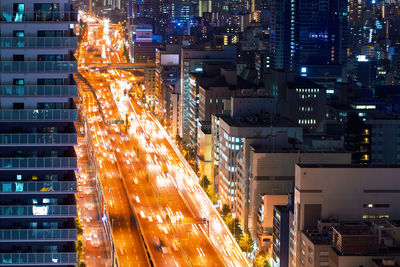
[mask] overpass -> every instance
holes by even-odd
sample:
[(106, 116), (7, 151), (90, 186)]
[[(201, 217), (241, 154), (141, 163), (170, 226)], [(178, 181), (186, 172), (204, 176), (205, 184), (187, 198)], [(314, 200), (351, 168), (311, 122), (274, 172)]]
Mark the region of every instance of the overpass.
[(151, 62), (152, 63), (93, 63), (85, 64), (86, 66), (91, 67), (97, 67), (101, 70), (110, 69), (115, 69), (142, 70), (156, 67), (155, 63)]

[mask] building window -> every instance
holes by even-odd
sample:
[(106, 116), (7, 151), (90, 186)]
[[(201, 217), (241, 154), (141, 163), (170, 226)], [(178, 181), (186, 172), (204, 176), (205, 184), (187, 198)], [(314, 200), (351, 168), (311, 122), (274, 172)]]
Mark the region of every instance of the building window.
[(58, 20), (59, 18), (59, 4), (53, 3), (54, 4), (40, 3), (35, 3), (34, 6), (35, 21), (51, 21)]
[(13, 14), (13, 21), (15, 22), (19, 22), (23, 21), (24, 13), (24, 4), (20, 3), (14, 3), (13, 8), (14, 13)]
[(10, 192), (12, 191), (12, 187), (11, 183), (3, 183), (2, 188), (2, 192)]

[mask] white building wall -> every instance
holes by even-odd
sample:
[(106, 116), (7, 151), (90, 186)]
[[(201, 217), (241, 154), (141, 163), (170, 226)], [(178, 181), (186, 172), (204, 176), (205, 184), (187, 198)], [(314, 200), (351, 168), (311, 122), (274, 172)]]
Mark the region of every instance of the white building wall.
[[(299, 233), (314, 222), (318, 217), (324, 219), (330, 218), (340, 221), (357, 221), (375, 216), (387, 216), (391, 219), (400, 219), (400, 168), (384, 168), (356, 167), (352, 165), (335, 166), (297, 165), (295, 172), (295, 202), (294, 207), (295, 227), (295, 243), (294, 245), (297, 255), (299, 250)], [(316, 211), (307, 211), (306, 205), (319, 205), (320, 210), (320, 214)], [(390, 207), (380, 208), (368, 207), (369, 204), (388, 204)]]

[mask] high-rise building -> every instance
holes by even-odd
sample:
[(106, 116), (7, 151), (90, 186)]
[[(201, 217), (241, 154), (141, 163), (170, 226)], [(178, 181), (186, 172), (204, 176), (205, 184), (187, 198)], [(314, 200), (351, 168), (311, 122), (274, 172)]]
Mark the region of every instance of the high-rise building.
[(348, 25), (347, 0), (306, 0), (282, 1), (274, 0), (271, 4), (271, 51), (274, 56), (273, 61), (274, 68), (295, 71), (299, 70), (300, 65), (311, 64), (342, 64), (346, 61)]
[(0, 126), (0, 252), (1, 264), (9, 266), (15, 265), (38, 266), (54, 265), (61, 266), (77, 266), (77, 256), (75, 244), (77, 237), (75, 221), (77, 214), (76, 201), (74, 195), (77, 191), (76, 177), (74, 171), (77, 167), (77, 158), (73, 146), (77, 144), (77, 135), (73, 122), (77, 120), (77, 110), (73, 100), (77, 95), (77, 88), (72, 75), (77, 71), (77, 64), (71, 50), (77, 48), (77, 39), (72, 30), (71, 25), (77, 22), (77, 13), (73, 10), (69, 0), (39, 1), (24, 1), (10, 0), (0, 2), (1, 9), (0, 32)]
[[(249, 102), (254, 111), (258, 106), (259, 110), (256, 112), (248, 112), (238, 116), (224, 115), (212, 115), (212, 129), (211, 133), (212, 149), (211, 153), (212, 159), (213, 174), (218, 192), (220, 197), (223, 202), (229, 205), (232, 209), (236, 210), (238, 179), (237, 174), (239, 173), (237, 163), (237, 156), (243, 147), (245, 138), (260, 137), (266, 137), (270, 135), (274, 135), (278, 132), (286, 132), (289, 137), (302, 140), (303, 129), (287, 119), (265, 112), (268, 108), (269, 98), (264, 97), (265, 102), (257, 101)], [(247, 190), (240, 193), (241, 197), (247, 197), (249, 191)], [(245, 179), (241, 177), (240, 183)], [(240, 186), (242, 191), (244, 186)], [(231, 114), (235, 112), (231, 110)]]
[[(287, 195), (293, 192), (295, 176), (295, 165), (300, 162), (321, 164), (325, 163), (346, 164), (351, 164), (351, 153), (344, 152), (343, 148), (326, 150), (310, 148), (299, 142), (294, 138), (289, 138), (287, 134), (283, 131), (264, 137), (244, 138), (243, 147), (238, 153), (236, 160), (236, 207), (235, 211), (239, 221), (245, 230), (249, 230), (252, 236), (259, 239), (259, 246), (269, 246), (272, 238), (272, 206), (287, 204)], [(263, 210), (271, 215), (263, 218), (261, 230), (257, 230), (257, 225), (261, 221), (257, 219), (259, 209), (260, 195), (263, 195)], [(279, 203), (273, 201), (280, 201), (285, 198), (286, 203)], [(268, 243), (263, 241), (264, 237), (268, 239)]]
[(170, 92), (169, 87), (171, 84), (174, 88), (179, 79), (180, 69), (179, 65), (180, 63), (179, 59), (181, 46), (169, 44), (165, 48), (161, 48), (156, 50), (156, 69), (155, 76), (156, 80), (155, 87), (156, 95), (159, 106), (159, 111), (161, 115), (162, 113), (164, 119), (167, 119), (167, 124), (171, 123), (168, 118), (170, 117)]
[[(199, 73), (203, 72), (203, 63), (208, 62), (227, 62), (235, 64), (236, 62), (236, 49), (232, 46), (225, 46), (223, 50), (210, 50), (191, 48), (182, 48), (180, 58), (180, 65), (181, 69), (180, 80), (181, 97), (180, 120), (181, 120), (180, 127), (180, 135), (185, 141), (190, 142), (190, 136), (196, 136), (197, 123), (196, 118), (192, 116), (196, 111), (198, 100), (198, 92), (193, 92), (193, 86), (191, 85), (192, 79), (190, 79), (190, 73)], [(195, 141), (194, 139), (191, 145), (195, 147)]]

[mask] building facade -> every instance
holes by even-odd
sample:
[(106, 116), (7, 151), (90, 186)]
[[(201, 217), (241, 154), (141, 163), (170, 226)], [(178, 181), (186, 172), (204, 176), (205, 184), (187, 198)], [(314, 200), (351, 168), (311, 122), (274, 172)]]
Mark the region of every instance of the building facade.
[(231, 46), (225, 46), (223, 50), (209, 50), (190, 48), (182, 48), (180, 59), (181, 63), (180, 64), (181, 68), (180, 73), (181, 106), (180, 111), (180, 131), (179, 135), (186, 141), (189, 141), (190, 137), (191, 136), (195, 135), (197, 127), (197, 121), (192, 119), (191, 114), (196, 112), (198, 97), (197, 93), (192, 90), (197, 86), (192, 84), (194, 80), (190, 79), (190, 73), (201, 73), (203, 70), (203, 62), (230, 62), (234, 64), (236, 63), (236, 48)]
[(295, 175), (295, 190), (293, 236), (292, 248), (294, 261), (288, 266), (301, 266), (301, 232), (313, 229), (318, 229), (318, 220), (331, 219), (337, 221), (365, 221), (377, 219), (387, 219), (398, 220), (400, 217), (399, 203), (400, 181), (398, 178), (400, 174), (400, 168), (389, 166), (357, 165), (301, 164), (296, 166)]
[(3, 265), (12, 265), (43, 266), (47, 265), (68, 266), (77, 266), (77, 256), (75, 244), (77, 237), (75, 221), (77, 214), (76, 200), (74, 194), (78, 191), (74, 171), (77, 167), (77, 158), (73, 146), (77, 144), (77, 136), (73, 122), (77, 120), (77, 110), (73, 100), (77, 95), (77, 88), (72, 75), (77, 69), (77, 63), (73, 56), (73, 49), (77, 49), (77, 39), (70, 26), (77, 23), (77, 13), (73, 10), (69, 0), (41, 1), (18, 0), (1, 1), (2, 18), (0, 22), (0, 82), (0, 148), (0, 257)]

